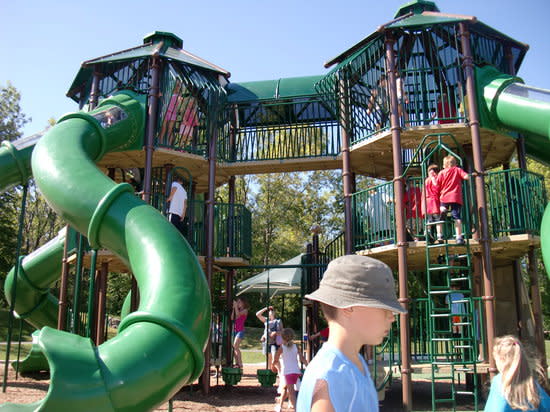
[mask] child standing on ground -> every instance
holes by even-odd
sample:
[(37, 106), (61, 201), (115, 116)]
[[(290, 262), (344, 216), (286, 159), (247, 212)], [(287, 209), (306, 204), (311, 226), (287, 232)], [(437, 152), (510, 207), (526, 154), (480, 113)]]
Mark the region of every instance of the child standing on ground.
[(316, 291), (304, 297), (311, 300), (318, 301), (330, 328), (329, 338), (310, 363), (304, 375), (298, 397), (297, 412), (318, 411), (353, 412), (378, 411), (378, 396), (365, 359), (358, 353), (363, 345), (379, 345), (388, 333), (395, 318), (394, 313), (406, 313), (398, 301), (396, 296), (392, 271), (386, 264), (370, 257), (355, 255), (347, 255), (335, 259), (330, 262)]
[(533, 368), (520, 341), (515, 336), (507, 335), (495, 339), (493, 354), (499, 374), (493, 378), (488, 398), (485, 407), (485, 411), (497, 412), (520, 411), (550, 411), (550, 397), (536, 381), (534, 372), (541, 367)]
[[(307, 366), (307, 361), (294, 343), (293, 340), (295, 336), (294, 331), (290, 328), (284, 328), (281, 333), (283, 343), (276, 353), (274, 359), (272, 369), (276, 374), (279, 369), (285, 381), (285, 385), (278, 404), (275, 408), (275, 411), (279, 412), (282, 408), (284, 400), (288, 397), (290, 402), (290, 408), (293, 409), (296, 404), (296, 392), (294, 386), (301, 374), (301, 369), (298, 360), (303, 364)], [(278, 362), (281, 358), (282, 363)]]
[[(424, 187), (425, 201), (425, 213), (429, 222), (435, 222), (440, 221), (440, 190), (437, 181), (439, 169), (438, 165), (434, 164), (428, 165), (428, 176), (425, 181)], [(436, 224), (437, 242), (439, 243), (443, 243), (443, 227), (442, 223)], [(428, 236), (427, 232), (426, 236)]]
[(441, 213), (445, 213), (450, 210), (454, 221), (456, 236), (456, 244), (464, 244), (464, 239), (462, 233), (461, 208), (463, 203), (462, 190), (462, 180), (469, 180), (469, 175), (457, 165), (456, 157), (449, 155), (443, 159), (443, 165), (444, 169), (437, 175), (437, 182), (440, 192), (440, 209)]
[(233, 302), (233, 307), (232, 318), (234, 322), (234, 340), (233, 344), (234, 360), (235, 366), (242, 369), (243, 367), (241, 350), (240, 349), (240, 345), (245, 335), (245, 322), (248, 314), (248, 310), (249, 306), (245, 298), (240, 297)]

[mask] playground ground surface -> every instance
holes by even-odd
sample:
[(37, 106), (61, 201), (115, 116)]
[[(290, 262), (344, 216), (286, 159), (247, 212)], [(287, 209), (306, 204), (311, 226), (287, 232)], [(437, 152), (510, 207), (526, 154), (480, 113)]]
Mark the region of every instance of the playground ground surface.
[[(239, 411), (254, 412), (268, 412), (274, 410), (276, 391), (276, 387), (264, 388), (260, 386), (256, 377), (256, 370), (265, 366), (261, 364), (245, 364), (242, 381), (236, 387), (225, 387), (221, 377), (217, 378), (213, 372), (211, 376), (211, 389), (208, 395), (202, 394), (196, 385), (184, 388), (174, 396), (172, 408), (173, 412), (193, 412), (197, 411), (214, 412), (235, 412)], [(10, 368), (7, 391), (0, 394), (0, 404), (5, 402), (24, 403), (30, 403), (38, 401), (45, 397), (49, 386), (49, 374), (35, 374), (31, 376), (21, 376), (15, 381), (15, 372)], [(429, 379), (415, 380), (413, 385), (414, 395), (414, 411), (431, 411), (431, 387)], [(385, 400), (380, 404), (380, 412), (386, 412), (402, 411), (402, 404), (401, 385), (398, 379), (386, 394)], [(459, 410), (474, 410), (473, 406), (467, 401), (459, 401)], [(169, 405), (167, 403), (159, 407), (154, 411), (169, 411)], [(441, 411), (450, 410), (442, 405)]]

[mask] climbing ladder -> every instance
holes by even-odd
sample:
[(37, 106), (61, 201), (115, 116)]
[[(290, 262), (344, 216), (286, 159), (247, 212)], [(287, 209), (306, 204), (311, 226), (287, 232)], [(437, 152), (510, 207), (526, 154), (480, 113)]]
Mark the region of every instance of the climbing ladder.
[[(477, 412), (478, 408), (478, 379), (476, 367), (478, 360), (478, 345), (475, 310), (472, 290), (473, 286), (471, 253), (468, 235), (471, 231), (469, 220), (463, 221), (464, 231), (464, 244), (458, 244), (454, 238), (454, 222), (446, 212), (438, 222), (430, 222), (425, 219), (427, 291), (428, 295), (428, 337), (430, 344), (430, 355), (432, 382), (432, 410), (436, 410), (440, 404), (449, 404), (455, 412), (459, 400), (469, 396)], [(441, 152), (454, 156), (461, 167), (461, 159), (442, 139), (444, 135), (435, 135), (436, 139), (426, 145), (421, 167), (423, 178), (427, 178), (427, 168), (431, 159)], [(444, 240), (440, 242), (434, 241), (430, 234), (439, 223), (443, 225)], [(470, 191), (465, 190), (463, 216), (467, 214), (467, 206), (472, 196)], [(442, 393), (440, 389), (443, 383), (448, 384), (449, 390)]]

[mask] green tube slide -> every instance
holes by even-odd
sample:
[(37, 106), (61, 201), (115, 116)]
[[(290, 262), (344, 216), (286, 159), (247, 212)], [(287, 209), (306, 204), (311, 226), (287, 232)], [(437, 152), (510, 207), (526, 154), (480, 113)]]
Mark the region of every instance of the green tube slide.
[[(145, 111), (142, 97), (129, 92), (122, 92), (104, 101), (94, 112), (70, 114), (64, 117), (36, 143), (32, 156), (32, 172), (38, 187), (52, 208), (73, 227), (87, 236), (92, 248), (108, 248), (131, 267), (140, 289), (140, 304), (137, 310), (122, 320), (117, 336), (95, 348), (89, 339), (44, 326), (38, 334), (38, 343), (49, 363), (51, 374), (50, 388), (44, 400), (30, 405), (6, 404), (0, 407), (1, 411), (125, 411), (148, 411), (165, 402), (183, 386), (195, 380), (204, 367), (203, 350), (209, 334), (211, 313), (210, 295), (206, 280), (198, 261), (188, 243), (160, 213), (134, 195), (132, 187), (126, 184), (115, 184), (93, 164), (109, 151), (122, 150), (142, 138)], [(45, 272), (29, 270), (24, 271), (33, 288), (24, 283), (15, 300), (26, 293), (37, 295), (36, 289), (44, 289), (47, 281)], [(40, 298), (33, 296), (26, 304), (29, 308), (38, 306)], [(42, 325), (52, 320), (37, 318), (36, 323)]]
[[(488, 115), (488, 121), (496, 128), (504, 128), (524, 134), (526, 151), (529, 156), (550, 166), (550, 91), (525, 85), (521, 79), (502, 74), (492, 67), (488, 66), (476, 70), (476, 81), (478, 85), (478, 90), (484, 94), (478, 97), (481, 111), (485, 110)], [(550, 202), (546, 207), (541, 226), (541, 246), (545, 267), (550, 269)], [(549, 277), (550, 271), (546, 270)]]

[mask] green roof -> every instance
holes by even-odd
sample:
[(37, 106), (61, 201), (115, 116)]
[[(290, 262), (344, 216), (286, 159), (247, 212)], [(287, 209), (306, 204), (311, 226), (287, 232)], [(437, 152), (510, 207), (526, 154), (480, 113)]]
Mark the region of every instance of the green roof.
[(325, 76), (320, 75), (313, 76), (286, 78), (272, 80), (238, 83), (231, 83), (226, 87), (228, 91), (228, 101), (233, 103), (263, 100), (269, 100), (291, 98), (295, 97), (317, 95), (318, 93), (314, 87), (315, 83)]
[(487, 36), (499, 39), (514, 46), (519, 48), (523, 53), (518, 59), (517, 69), (528, 47), (526, 44), (519, 42), (512, 38), (496, 30), (485, 24), (478, 21), (476, 17), (464, 15), (441, 13), (434, 2), (423, 0), (412, 0), (399, 8), (393, 20), (378, 27), (376, 31), (342, 53), (326, 62), (324, 67), (329, 67), (335, 64), (340, 63), (356, 52), (362, 49), (372, 41), (382, 35), (388, 29), (401, 29), (416, 28), (437, 25), (453, 24), (464, 21), (470, 22), (472, 29)]
[(71, 97), (79, 91), (81, 85), (88, 82), (93, 75), (93, 71), (92, 67), (97, 64), (130, 61), (151, 57), (158, 54), (162, 58), (179, 62), (211, 71), (219, 73), (229, 78), (230, 73), (226, 70), (203, 59), (181, 48), (183, 45), (183, 41), (173, 33), (156, 31), (144, 37), (145, 44), (132, 48), (113, 53), (83, 62), (80, 69), (67, 92), (67, 96)]

